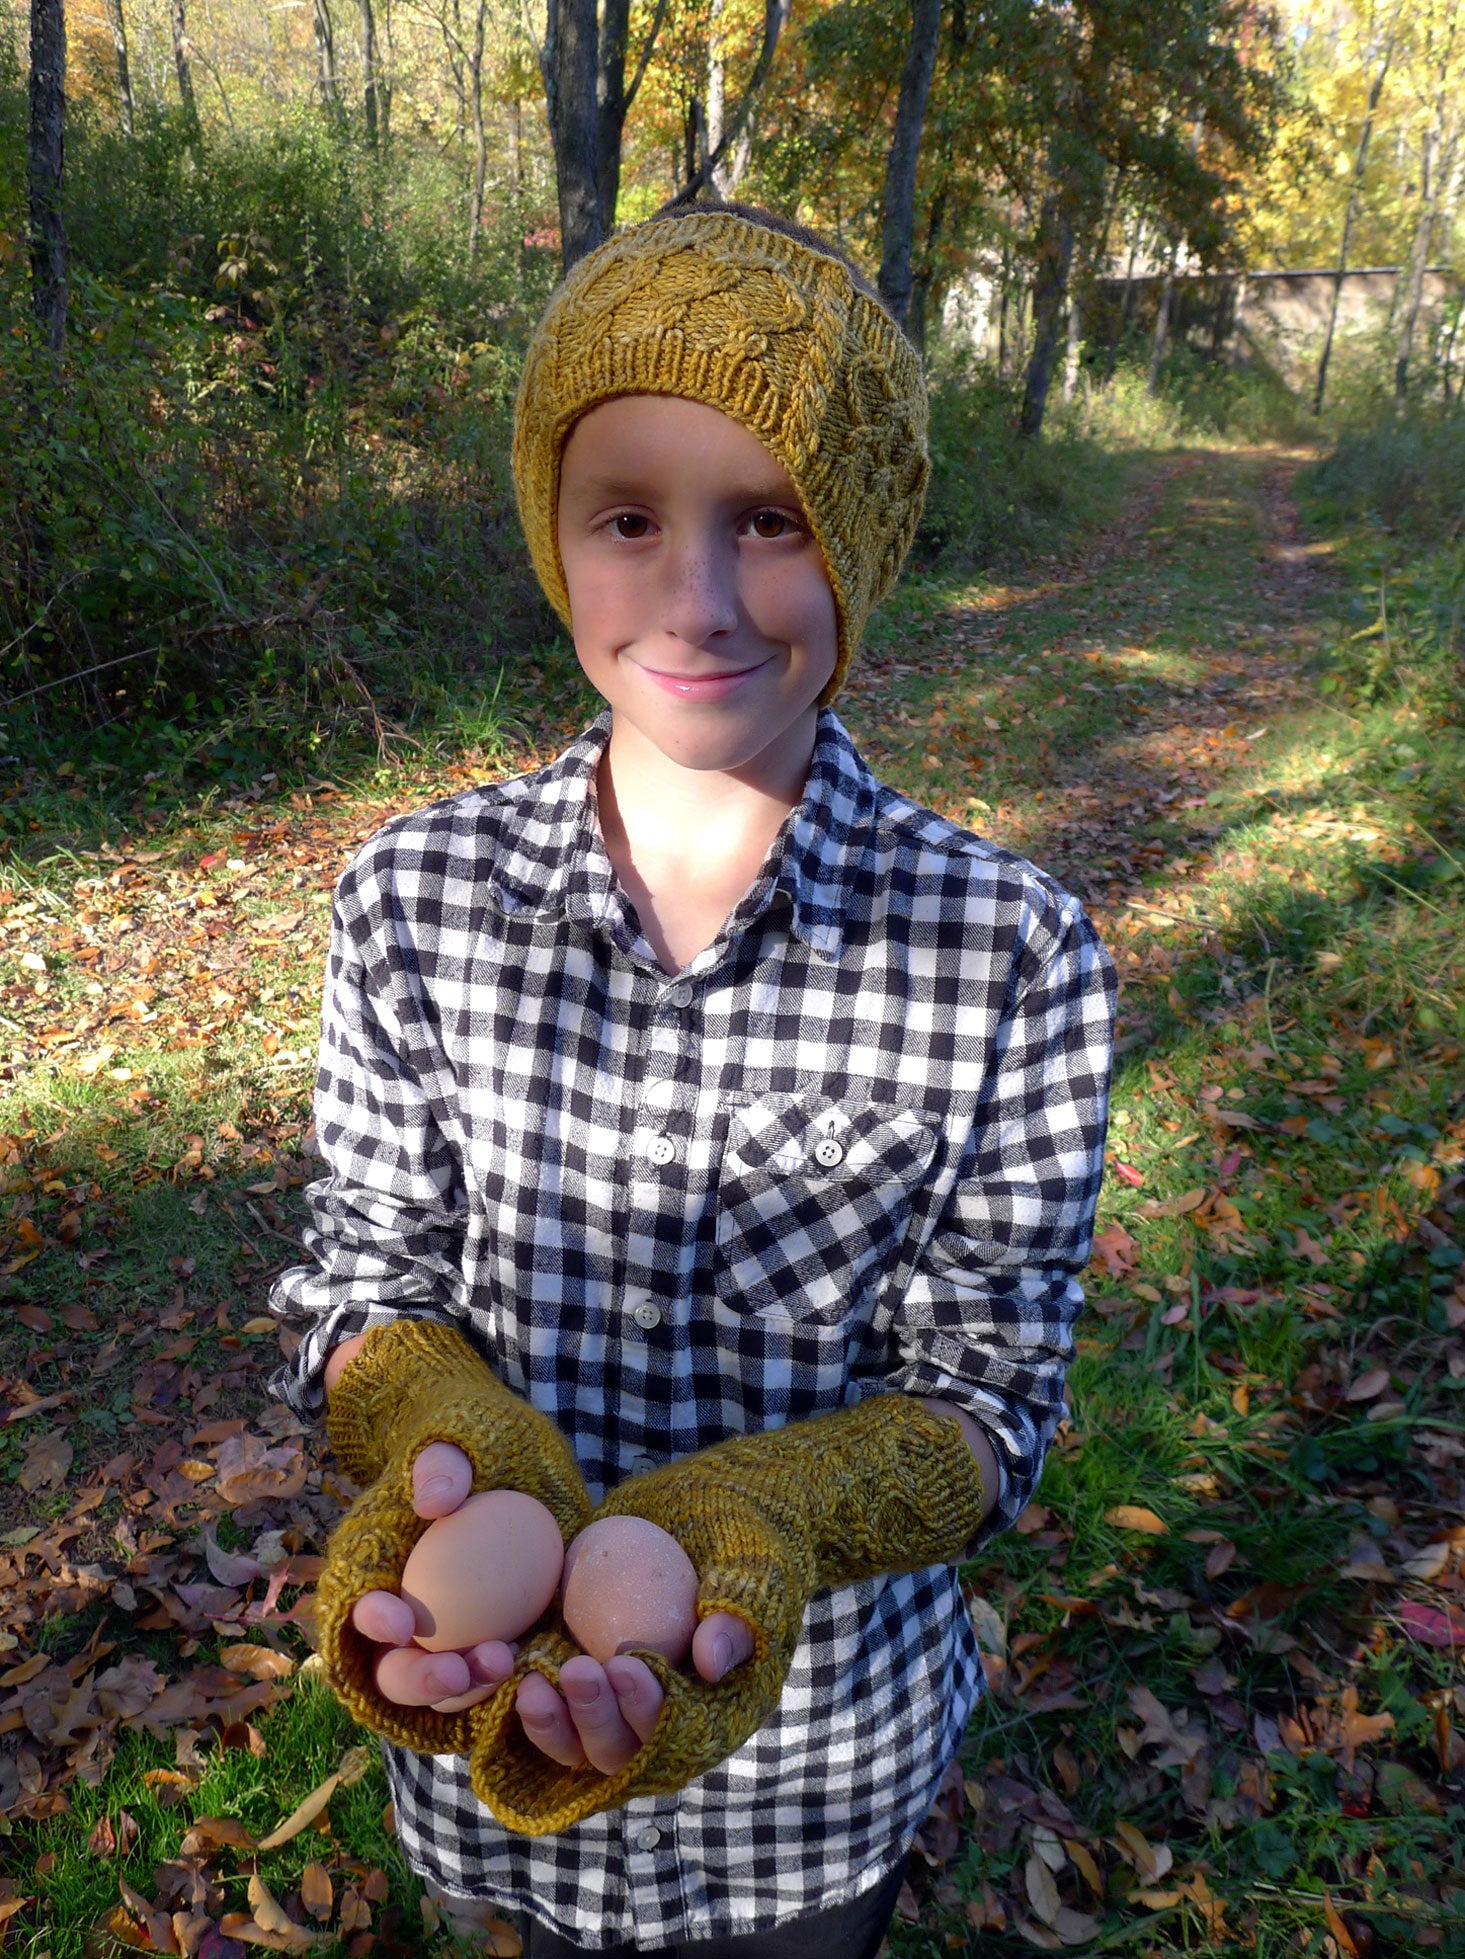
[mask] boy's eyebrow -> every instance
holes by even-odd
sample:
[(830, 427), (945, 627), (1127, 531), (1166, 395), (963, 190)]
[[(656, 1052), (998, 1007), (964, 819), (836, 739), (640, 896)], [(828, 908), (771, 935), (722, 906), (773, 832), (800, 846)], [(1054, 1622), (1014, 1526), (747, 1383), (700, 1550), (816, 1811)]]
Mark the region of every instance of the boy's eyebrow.
[[(607, 474), (581, 476), (575, 485), (575, 493), (598, 499), (637, 501), (643, 498), (649, 486), (644, 478), (623, 477)], [(801, 508), (798, 497), (789, 483), (778, 484), (771, 481), (763, 483), (744, 483), (733, 486), (732, 495), (736, 501), (767, 501), (771, 503), (788, 503)]]

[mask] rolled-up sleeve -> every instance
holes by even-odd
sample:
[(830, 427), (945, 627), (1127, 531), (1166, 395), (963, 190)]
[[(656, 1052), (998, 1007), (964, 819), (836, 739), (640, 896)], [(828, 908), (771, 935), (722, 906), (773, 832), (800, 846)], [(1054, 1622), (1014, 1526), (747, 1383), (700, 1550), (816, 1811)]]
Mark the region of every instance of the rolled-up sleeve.
[(463, 1308), (462, 1250), (466, 1205), (460, 1153), (448, 1139), (432, 1086), (440, 1056), (435, 1053), (429, 1017), (420, 1012), (420, 976), (396, 906), (383, 898), (373, 867), (358, 861), (338, 886), (325, 988), (315, 1106), (317, 1142), (328, 1172), (306, 1191), (313, 1220), (303, 1239), (313, 1262), (282, 1273), (271, 1292), (271, 1310), (305, 1327), (293, 1361), (269, 1383), (272, 1392), (306, 1415), (323, 1405), (322, 1371), (330, 1350), (345, 1339), (408, 1313), (452, 1322)]
[(1064, 1412), (1063, 1385), (1073, 1348), (1072, 1328), (1083, 1298), (1079, 1277), (1089, 1259), (1103, 1165), (1116, 986), (1112, 961), (1077, 907), (1051, 955), (1018, 988), (993, 1042), (991, 1063), (970, 1130), (960, 1142), (958, 1176), (895, 1312), (892, 1334), (897, 1363), (882, 1385), (898, 1392), (946, 1398), (978, 1421), (993, 1441), (1004, 1483), (982, 1539), (1012, 1524), (1032, 1496), (1048, 1445)]

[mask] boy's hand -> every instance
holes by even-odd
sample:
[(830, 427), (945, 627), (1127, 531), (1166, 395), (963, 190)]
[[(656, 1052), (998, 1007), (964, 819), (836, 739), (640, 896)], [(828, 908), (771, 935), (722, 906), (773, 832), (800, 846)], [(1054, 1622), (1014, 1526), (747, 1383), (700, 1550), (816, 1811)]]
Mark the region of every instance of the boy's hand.
[[(512, 1673), (517, 1648), (502, 1641), (485, 1642), (466, 1652), (428, 1652), (413, 1645), (415, 1622), (411, 1607), (398, 1593), (378, 1589), (364, 1594), (351, 1611), (352, 1624), (364, 1637), (387, 1647), (375, 1664), (374, 1677), (378, 1691), (391, 1702), (408, 1707), (430, 1706), (441, 1713), (459, 1712), (487, 1698)], [(472, 1468), (466, 1453), (449, 1443), (432, 1443), (422, 1450), (413, 1465), (413, 1508), (418, 1515), (433, 1520), (449, 1515), (463, 1503), (471, 1492)]]
[[(652, 1736), (666, 1696), (647, 1664), (631, 1655), (616, 1655), (602, 1666), (586, 1654), (566, 1660), (559, 1673), (561, 1693), (541, 1673), (529, 1672), (521, 1682), (514, 1702), (525, 1733), (535, 1746), (556, 1762), (571, 1768), (587, 1764), (608, 1775), (622, 1769)], [(692, 1652), (693, 1667), (705, 1681), (715, 1682), (753, 1653), (753, 1636), (747, 1624), (732, 1614), (710, 1614), (695, 1630)]]

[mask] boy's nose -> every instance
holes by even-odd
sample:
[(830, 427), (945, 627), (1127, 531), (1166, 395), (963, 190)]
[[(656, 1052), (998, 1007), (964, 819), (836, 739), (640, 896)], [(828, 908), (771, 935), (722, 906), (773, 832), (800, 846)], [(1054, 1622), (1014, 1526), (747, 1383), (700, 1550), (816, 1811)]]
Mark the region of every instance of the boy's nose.
[(738, 625), (739, 613), (736, 583), (736, 547), (719, 538), (697, 535), (681, 539), (668, 555), (665, 627), (685, 642), (699, 646), (730, 634)]

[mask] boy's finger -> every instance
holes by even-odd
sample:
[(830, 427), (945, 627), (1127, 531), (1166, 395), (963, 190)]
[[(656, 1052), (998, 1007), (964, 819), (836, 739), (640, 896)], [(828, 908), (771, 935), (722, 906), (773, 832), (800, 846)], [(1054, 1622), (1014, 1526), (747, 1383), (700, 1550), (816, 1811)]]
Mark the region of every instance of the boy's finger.
[(482, 1643), (469, 1650), (466, 1656), (473, 1682), (494, 1688), (503, 1683), (513, 1672), (518, 1647), (500, 1640)]
[(466, 1693), (471, 1685), (468, 1664), (463, 1655), (455, 1652), (428, 1654), (417, 1648), (403, 1647), (384, 1651), (377, 1663), (375, 1675), (377, 1688), (386, 1699), (405, 1706), (427, 1706)]
[(490, 1697), (497, 1690), (492, 1683), (472, 1686), (467, 1692), (444, 1700), (431, 1702), (434, 1712), (447, 1713), (458, 1712), (479, 1704)]
[(398, 1594), (383, 1590), (375, 1590), (362, 1595), (353, 1608), (351, 1616), (353, 1627), (365, 1637), (376, 1642), (395, 1647), (405, 1646), (414, 1638), (415, 1620), (411, 1606)]
[(698, 1626), (694, 1635), (692, 1653), (694, 1667), (704, 1680), (714, 1683), (751, 1656), (754, 1650), (754, 1635), (746, 1622), (733, 1613), (710, 1613)]
[(565, 1766), (577, 1767), (586, 1763), (586, 1753), (564, 1703), (549, 1681), (541, 1674), (530, 1672), (520, 1684), (515, 1703), (523, 1729), (531, 1742), (554, 1760)]
[(566, 1662), (560, 1669), (560, 1687), (589, 1764), (606, 1774), (620, 1769), (638, 1752), (641, 1740), (622, 1714), (618, 1699), (602, 1665), (583, 1654)]
[(618, 1655), (606, 1662), (605, 1671), (623, 1718), (643, 1744), (651, 1738), (665, 1701), (665, 1695), (660, 1683), (644, 1662), (632, 1656)]
[(420, 1451), (413, 1463), (413, 1506), (419, 1516), (435, 1519), (449, 1514), (463, 1503), (471, 1491), (473, 1474), (468, 1456), (453, 1444), (433, 1441)]

